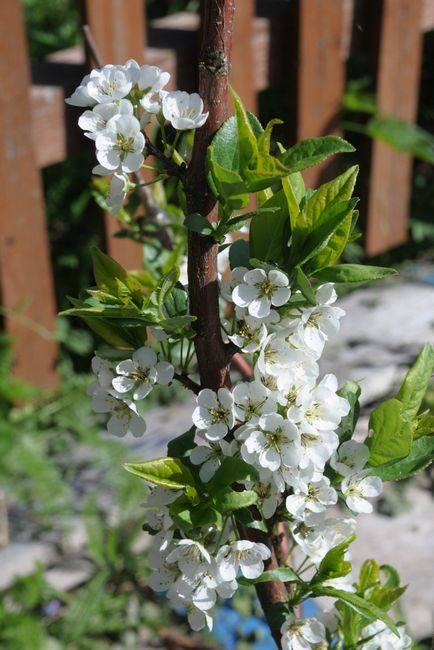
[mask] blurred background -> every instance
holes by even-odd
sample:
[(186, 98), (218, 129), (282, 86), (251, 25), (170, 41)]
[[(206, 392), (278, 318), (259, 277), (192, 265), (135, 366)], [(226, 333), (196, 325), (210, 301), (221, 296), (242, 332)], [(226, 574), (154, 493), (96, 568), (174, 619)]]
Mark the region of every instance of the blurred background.
[[(90, 359), (99, 342), (81, 323), (55, 317), (68, 303), (66, 299), (93, 284), (89, 249), (96, 244), (128, 268), (140, 269), (149, 262), (145, 247), (120, 234), (117, 221), (103, 213), (98, 187), (90, 182), (95, 153), (76, 125), (80, 112), (63, 104), (91, 65), (83, 43), (82, 26), (87, 21), (104, 62), (121, 63), (131, 57), (171, 72), (171, 88), (196, 91), (201, 2), (193, 0), (1, 0), (0, 5), (0, 116), (2, 199), (0, 214), (0, 546), (0, 648), (7, 650), (84, 650), (160, 648), (215, 648), (268, 650), (275, 647), (257, 616), (257, 602), (241, 589), (235, 602), (220, 608), (214, 635), (189, 636), (182, 612), (173, 614), (146, 586), (146, 535), (142, 532), (144, 488), (120, 468), (125, 460), (163, 452), (166, 441), (189, 426), (191, 403), (184, 389), (168, 387), (149, 399), (148, 438), (143, 442), (108, 440), (86, 397)], [(323, 366), (341, 379), (362, 379), (363, 399), (360, 433), (367, 430), (367, 411), (392, 392), (423, 342), (434, 339), (434, 0), (237, 0), (231, 82), (247, 106), (264, 123), (277, 116), (285, 122), (275, 129), (276, 137), (287, 146), (302, 138), (338, 133), (350, 141), (358, 151), (304, 174), (311, 187), (356, 162), (362, 166), (356, 193), (361, 197), (360, 238), (346, 247), (344, 261), (396, 266), (400, 278), (371, 288), (344, 289), (340, 304), (349, 312), (339, 340), (331, 346)], [(431, 566), (434, 529), (433, 481), (430, 472), (385, 491), (374, 515), (360, 519), (360, 534), (355, 546), (355, 564), (370, 555), (397, 566), (411, 586), (402, 607), (413, 635), (421, 643), (431, 635), (434, 582), (426, 567)], [(434, 409), (434, 387), (427, 395), (426, 408)]]

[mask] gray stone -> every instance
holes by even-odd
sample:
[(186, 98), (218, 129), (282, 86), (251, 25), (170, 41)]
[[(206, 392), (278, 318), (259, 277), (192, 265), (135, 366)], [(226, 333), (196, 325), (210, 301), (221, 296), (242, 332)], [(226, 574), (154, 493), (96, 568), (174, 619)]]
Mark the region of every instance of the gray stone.
[(51, 564), (56, 558), (56, 554), (54, 546), (38, 542), (15, 542), (0, 550), (0, 591), (9, 587), (17, 577), (27, 575), (34, 571), (38, 562), (42, 562), (45, 566)]
[(91, 578), (95, 571), (95, 566), (90, 562), (79, 558), (71, 559), (66, 558), (59, 564), (45, 572), (45, 577), (48, 583), (54, 588), (60, 591), (69, 591), (85, 583)]

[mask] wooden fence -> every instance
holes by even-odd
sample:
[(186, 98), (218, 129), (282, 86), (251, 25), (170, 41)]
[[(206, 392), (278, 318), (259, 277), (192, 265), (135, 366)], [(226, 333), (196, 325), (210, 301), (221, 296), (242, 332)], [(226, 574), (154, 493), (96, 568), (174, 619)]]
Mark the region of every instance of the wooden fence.
[[(80, 81), (87, 68), (85, 49), (76, 47), (50, 55), (44, 62), (33, 66), (30, 74), (22, 11), (19, 0), (4, 0), (0, 5), (0, 117), (2, 200), (0, 210), (0, 291), (4, 328), (15, 340), (15, 374), (42, 387), (55, 387), (57, 346), (53, 335), (56, 310), (45, 220), (40, 168), (61, 161), (86, 142), (76, 125), (79, 112), (65, 106), (64, 100)], [(346, 59), (361, 38), (370, 52), (379, 105), (382, 111), (413, 121), (416, 116), (423, 32), (434, 28), (434, 0), (257, 0), (237, 0), (232, 71), (232, 82), (249, 109), (256, 110), (258, 92), (277, 85), (286, 87), (289, 100), (288, 124), (294, 139), (339, 132), (339, 110), (344, 89)], [(130, 57), (172, 72), (172, 86), (193, 90), (192, 66), (196, 61), (200, 17), (187, 12), (156, 20), (146, 28), (145, 0), (83, 0), (84, 20), (89, 24), (101, 54), (107, 62), (122, 63)], [(376, 140), (371, 146), (363, 182), (366, 189), (366, 249), (369, 254), (376, 254), (404, 242), (406, 238), (411, 174), (411, 159)], [(128, 241), (107, 237), (109, 253), (131, 268), (140, 264), (138, 247)], [(327, 169), (306, 173), (309, 184), (326, 176)], [(106, 230), (109, 235), (115, 227), (114, 220), (106, 220)]]

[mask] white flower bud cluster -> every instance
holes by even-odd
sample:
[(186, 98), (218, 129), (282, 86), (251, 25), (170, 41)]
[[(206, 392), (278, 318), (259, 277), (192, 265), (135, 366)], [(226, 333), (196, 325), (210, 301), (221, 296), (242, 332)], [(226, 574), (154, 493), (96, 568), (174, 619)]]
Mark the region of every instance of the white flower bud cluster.
[(129, 60), (123, 65), (107, 65), (86, 75), (71, 96), (64, 101), (70, 105), (89, 108), (81, 116), (78, 122), (87, 137), (95, 141), (96, 155), (99, 164), (93, 170), (94, 174), (103, 175), (112, 175), (109, 197), (107, 203), (112, 214), (119, 212), (128, 190), (135, 186), (129, 182), (128, 174), (139, 170), (143, 164), (146, 153), (145, 138), (142, 131), (155, 115), (161, 124), (166, 120), (178, 131), (200, 128), (208, 118), (208, 113), (203, 112), (203, 101), (197, 93), (190, 94), (180, 91), (169, 92), (164, 90), (170, 79), (170, 74), (155, 66), (145, 65), (140, 66), (135, 60)]
[(92, 360), (92, 369), (96, 376), (96, 380), (88, 387), (88, 393), (92, 398), (92, 408), (97, 413), (111, 414), (106, 425), (109, 433), (121, 437), (129, 433), (136, 437), (140, 437), (146, 431), (146, 423), (139, 411), (138, 406), (151, 391), (156, 384), (167, 385), (172, 381), (174, 374), (174, 366), (166, 361), (159, 361), (156, 353), (150, 348), (145, 346), (138, 349), (132, 354), (132, 358), (122, 360), (118, 363), (111, 362), (98, 356), (94, 356)]

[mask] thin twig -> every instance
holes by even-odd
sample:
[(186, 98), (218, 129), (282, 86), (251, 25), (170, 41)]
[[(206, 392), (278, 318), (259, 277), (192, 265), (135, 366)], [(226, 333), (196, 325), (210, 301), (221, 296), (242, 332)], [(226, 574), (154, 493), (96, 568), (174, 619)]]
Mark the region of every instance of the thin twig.
[(197, 395), (200, 391), (201, 390), (201, 386), (195, 382), (185, 374), (174, 373), (174, 378), (182, 384), (187, 388)]
[(166, 628), (160, 628), (159, 633), (160, 637), (169, 644), (169, 648), (182, 648), (186, 650), (222, 650), (220, 646), (208, 645), (201, 640), (196, 638), (184, 635)]

